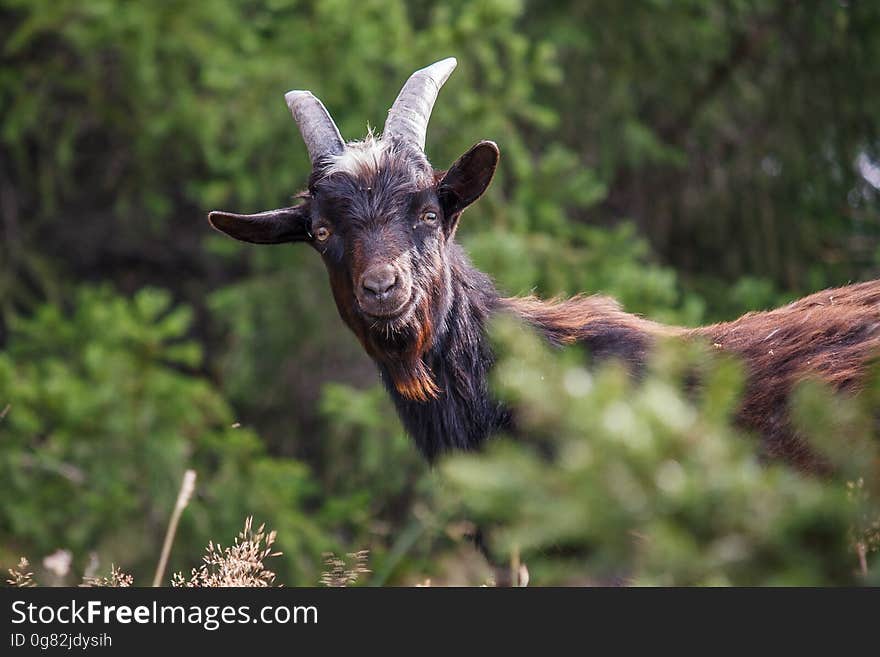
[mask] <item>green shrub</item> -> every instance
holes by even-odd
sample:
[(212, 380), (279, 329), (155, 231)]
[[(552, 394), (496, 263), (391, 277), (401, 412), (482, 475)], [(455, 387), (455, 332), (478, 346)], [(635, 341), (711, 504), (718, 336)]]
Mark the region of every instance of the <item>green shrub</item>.
[[(503, 563), (517, 555), (530, 567), (533, 583), (691, 585), (836, 585), (863, 582), (855, 543), (867, 541), (878, 529), (878, 449), (862, 408), (817, 390), (797, 396), (797, 416), (808, 415), (813, 427), (847, 439), (821, 445), (850, 465), (839, 478), (825, 479), (802, 475), (785, 465), (758, 463), (755, 440), (730, 426), (743, 380), (738, 363), (696, 346), (665, 345), (655, 354), (648, 374), (637, 384), (616, 364), (589, 371), (579, 353), (554, 354), (514, 324), (500, 324), (496, 330), (506, 353), (494, 375), (501, 393), (513, 403), (524, 433), (518, 441), (495, 440), (485, 454), (452, 456), (442, 466), (453, 515), (464, 514), (482, 525), (497, 560)], [(686, 379), (696, 374), (701, 383), (696, 392), (687, 393)]]
[(71, 549), (82, 567), (90, 551), (135, 573), (141, 581), (155, 564), (164, 532), (184, 470), (191, 467), (198, 471), (198, 494), (184, 518), (174, 554), (186, 559), (211, 537), (231, 535), (248, 508), (266, 515), (288, 534), (289, 557), (286, 579), (319, 571), (321, 550), (332, 544), (304, 511), (316, 488), (308, 467), (294, 460), (270, 458), (253, 430), (235, 426), (235, 415), (213, 385), (196, 374), (203, 358), (197, 344), (189, 338), (190, 312), (184, 307), (173, 307), (168, 293), (145, 288), (128, 301), (104, 288), (80, 288), (70, 303), (70, 313), (54, 305), (43, 305), (31, 318), (14, 320), (6, 350), (0, 353), (0, 401), (9, 408), (0, 424), (0, 473), (5, 493), (0, 504), (0, 531), (3, 554), (46, 555), (58, 548)]

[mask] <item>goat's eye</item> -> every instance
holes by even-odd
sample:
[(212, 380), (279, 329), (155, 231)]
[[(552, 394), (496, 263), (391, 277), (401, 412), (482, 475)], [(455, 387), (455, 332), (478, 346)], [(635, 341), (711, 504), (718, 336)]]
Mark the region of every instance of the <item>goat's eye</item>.
[(327, 240), (331, 234), (329, 229), (323, 226), (316, 228), (315, 237), (318, 241), (322, 242)]
[(422, 220), (428, 223), (434, 223), (437, 219), (437, 214), (432, 211), (427, 211), (422, 214)]

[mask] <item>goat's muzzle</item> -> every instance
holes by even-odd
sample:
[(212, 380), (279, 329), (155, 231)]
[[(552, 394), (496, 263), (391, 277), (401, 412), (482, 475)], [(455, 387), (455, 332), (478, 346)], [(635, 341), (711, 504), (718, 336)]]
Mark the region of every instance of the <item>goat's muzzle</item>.
[(387, 320), (397, 318), (407, 310), (412, 296), (412, 286), (408, 276), (391, 264), (385, 263), (371, 266), (364, 271), (355, 287), (357, 300), (362, 311), (371, 318)]

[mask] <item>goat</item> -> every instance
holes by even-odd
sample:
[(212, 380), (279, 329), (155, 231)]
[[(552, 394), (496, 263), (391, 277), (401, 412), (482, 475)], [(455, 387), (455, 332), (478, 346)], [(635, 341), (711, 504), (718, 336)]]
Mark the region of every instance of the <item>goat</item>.
[(454, 237), (462, 212), (485, 192), (499, 163), (499, 149), (493, 141), (479, 141), (444, 172), (433, 169), (424, 152), (427, 125), (437, 94), (457, 64), (451, 57), (416, 72), (408, 79), (390, 110), (382, 135), (346, 143), (323, 104), (308, 91), (290, 91), (285, 97), (307, 147), (312, 166), (308, 186), (294, 206), (247, 216), (214, 210), (208, 215), (211, 226), (239, 240), (259, 244), (307, 242), (323, 257), (338, 312), (376, 364), (406, 429), (428, 461), (447, 450), (477, 448), (493, 433), (514, 428), (511, 410), (491, 396), (487, 379), (495, 358), (486, 334), (487, 322), (499, 312), (520, 317), (555, 345), (583, 344), (597, 360), (622, 359), (635, 371), (643, 366), (653, 345), (663, 336), (704, 340), (743, 359), (747, 368), (747, 389), (737, 418), (742, 426), (761, 434), (763, 455), (783, 459), (803, 470), (821, 472), (828, 464), (793, 430), (785, 407), (795, 382), (813, 375), (844, 391), (856, 392), (864, 380), (867, 363), (880, 347), (880, 282), (874, 281), (820, 292), (773, 311), (748, 314), (732, 322), (692, 329), (662, 325), (623, 311), (614, 300), (601, 296), (581, 296), (562, 301), (502, 297), (486, 274), (474, 268)]

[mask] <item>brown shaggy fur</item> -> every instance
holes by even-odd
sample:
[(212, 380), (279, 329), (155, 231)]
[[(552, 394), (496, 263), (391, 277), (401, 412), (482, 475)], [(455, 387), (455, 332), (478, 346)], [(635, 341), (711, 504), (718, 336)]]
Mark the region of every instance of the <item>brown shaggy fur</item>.
[(747, 365), (748, 384), (738, 417), (742, 424), (761, 433), (765, 438), (765, 448), (769, 456), (781, 457), (806, 470), (822, 471), (826, 469), (825, 461), (791, 430), (787, 410), (787, 399), (795, 383), (808, 377), (817, 377), (843, 392), (857, 392), (863, 384), (867, 367), (880, 352), (880, 280), (819, 292), (772, 311), (747, 314), (732, 322), (718, 324), (687, 331), (689, 335), (709, 339), (715, 347), (739, 355)]
[(660, 336), (707, 340), (716, 348), (735, 354), (744, 361), (747, 374), (747, 387), (738, 415), (739, 424), (762, 435), (764, 451), (767, 456), (781, 458), (804, 470), (819, 472), (827, 470), (826, 462), (793, 431), (788, 416), (787, 400), (796, 382), (811, 377), (821, 379), (840, 391), (857, 392), (862, 385), (867, 366), (880, 352), (880, 280), (815, 293), (776, 310), (749, 313), (733, 321), (692, 329), (662, 325), (622, 311), (614, 300), (602, 296), (578, 297), (564, 301), (542, 302), (534, 297), (503, 299), (502, 304), (537, 328), (552, 342), (559, 345), (582, 343), (588, 346), (595, 357), (614, 356), (640, 368), (652, 343)]

